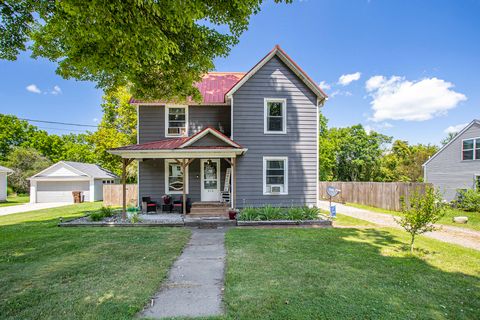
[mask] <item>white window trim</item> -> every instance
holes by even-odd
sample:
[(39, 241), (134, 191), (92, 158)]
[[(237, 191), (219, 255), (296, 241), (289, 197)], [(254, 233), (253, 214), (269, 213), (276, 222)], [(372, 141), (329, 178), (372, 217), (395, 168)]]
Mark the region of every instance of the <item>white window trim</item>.
[[(164, 119), (165, 125), (165, 137), (188, 137), (189, 125), (189, 110), (188, 105), (165, 105), (165, 121)], [(169, 123), (169, 109), (172, 108), (184, 108), (185, 110), (185, 126), (186, 126), (184, 135), (180, 135), (170, 134), (168, 133)]]
[[(287, 100), (284, 98), (264, 98), (264, 134), (286, 134), (287, 132)], [(269, 131), (268, 128), (268, 102), (279, 102), (283, 104), (282, 113), (283, 122), (282, 125), (282, 131)]]
[[(280, 195), (288, 195), (288, 177), (289, 173), (288, 166), (288, 157), (272, 156), (264, 156), (263, 159), (263, 195), (273, 195), (271, 196)], [(283, 192), (279, 193), (273, 193), (267, 192), (266, 175), (266, 167), (267, 161), (271, 161), (269, 160), (283, 160), (284, 162), (284, 170), (285, 174), (284, 179), (284, 188)]]
[[(183, 191), (169, 191), (169, 179), (168, 181), (169, 175), (169, 163), (173, 163), (177, 164), (175, 160), (173, 159), (165, 159), (164, 173), (164, 177), (165, 189), (164, 188), (165, 194), (183, 194)], [(189, 182), (188, 176), (189, 178), (188, 172), (189, 174), (189, 167), (188, 165), (185, 169), (184, 178), (184, 183), (185, 193), (188, 194), (189, 192), (189, 185), (188, 180)]]
[[(476, 140), (479, 139), (480, 139), (480, 137), (475, 137), (473, 138), (466, 138), (461, 140), (462, 144), (461, 145), (461, 151), (460, 158), (461, 156), (461, 161), (471, 161), (480, 160), (480, 158), (476, 158), (476, 149), (480, 149), (478, 148), (477, 147)], [(464, 146), (464, 141), (468, 141), (466, 140), (473, 140), (473, 159), (465, 159), (463, 158)], [(472, 150), (472, 149), (466, 149), (468, 150)]]

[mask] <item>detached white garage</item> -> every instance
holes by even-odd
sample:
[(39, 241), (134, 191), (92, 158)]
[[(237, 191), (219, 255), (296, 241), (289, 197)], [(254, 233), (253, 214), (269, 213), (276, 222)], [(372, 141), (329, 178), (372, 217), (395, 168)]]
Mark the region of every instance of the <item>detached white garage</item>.
[(37, 203), (64, 202), (74, 202), (72, 192), (77, 191), (81, 191), (84, 201), (92, 202), (103, 200), (103, 184), (112, 184), (119, 177), (95, 164), (65, 161), (60, 161), (30, 178), (30, 203)]

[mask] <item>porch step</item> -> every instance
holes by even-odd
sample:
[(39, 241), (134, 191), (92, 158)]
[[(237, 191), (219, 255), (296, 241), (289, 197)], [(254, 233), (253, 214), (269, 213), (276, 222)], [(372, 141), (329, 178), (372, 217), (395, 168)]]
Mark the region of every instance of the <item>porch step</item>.
[(192, 203), (192, 208), (225, 208), (227, 207), (227, 203), (224, 203), (215, 201), (207, 202), (196, 202)]
[(228, 212), (226, 207), (194, 207), (192, 206), (190, 214), (192, 216), (199, 216), (197, 215), (206, 216), (227, 216)]

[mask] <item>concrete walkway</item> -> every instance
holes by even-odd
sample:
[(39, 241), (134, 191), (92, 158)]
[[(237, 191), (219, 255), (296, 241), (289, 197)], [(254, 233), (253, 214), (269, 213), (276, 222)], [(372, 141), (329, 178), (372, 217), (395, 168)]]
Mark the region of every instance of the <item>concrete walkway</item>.
[(193, 228), (192, 237), (183, 252), (174, 264), (170, 272), (168, 280), (153, 299), (153, 305), (148, 306), (139, 316), (153, 318), (176, 317), (196, 317), (217, 316), (223, 314), (222, 297), (223, 299), (225, 261), (226, 253), (224, 239), (226, 228), (210, 229), (201, 229)]
[[(442, 241), (463, 246), (469, 248), (480, 250), (480, 232), (464, 228), (444, 225), (436, 225), (442, 229), (435, 231), (426, 233), (423, 235), (431, 238)], [(364, 220), (374, 223), (381, 226), (402, 229), (395, 221), (393, 215), (379, 213), (344, 205), (335, 202), (337, 213)], [(329, 210), (329, 201), (319, 201), (318, 207), (325, 210)]]
[(73, 204), (71, 203), (67, 203), (63, 202), (59, 203), (55, 202), (57, 203), (29, 203), (4, 207), (0, 207), (0, 216), (8, 215), (10, 214), (26, 212), (44, 209), (59, 207)]

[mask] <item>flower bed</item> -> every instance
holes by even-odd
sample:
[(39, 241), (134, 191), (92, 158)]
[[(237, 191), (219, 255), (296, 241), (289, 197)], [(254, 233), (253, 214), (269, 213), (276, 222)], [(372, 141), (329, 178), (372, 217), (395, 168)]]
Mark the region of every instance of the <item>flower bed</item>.
[(254, 208), (246, 208), (240, 211), (237, 217), (237, 226), (289, 226), (332, 227), (332, 221), (327, 217), (321, 214), (319, 209), (315, 207), (296, 207), (282, 208), (268, 205), (264, 207)]
[(320, 214), (319, 208), (313, 207), (291, 207), (287, 208), (275, 207), (268, 205), (264, 207), (254, 208), (251, 207), (242, 209), (237, 217), (238, 221), (305, 221), (324, 220), (328, 220), (328, 218)]

